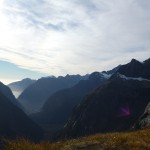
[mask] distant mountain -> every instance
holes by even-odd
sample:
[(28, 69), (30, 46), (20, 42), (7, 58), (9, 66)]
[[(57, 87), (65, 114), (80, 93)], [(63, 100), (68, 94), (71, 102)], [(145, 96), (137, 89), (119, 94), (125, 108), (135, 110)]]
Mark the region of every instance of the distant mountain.
[(23, 109), (23, 108), (16, 98), (14, 96), (12, 93), (12, 91), (8, 88), (10, 87), (8, 87), (1, 82), (0, 83), (0, 92), (4, 94), (13, 104)]
[(76, 75), (66, 75), (65, 77), (59, 76), (58, 78), (54, 77), (50, 77), (42, 78), (38, 80), (23, 91), (23, 92), (19, 97), (18, 99), (20, 103), (24, 106), (26, 113), (30, 114), (31, 113), (39, 112), (41, 108), (47, 99), (55, 92), (62, 89), (71, 87), (78, 83), (81, 79), (85, 79), (89, 76), (88, 75), (84, 76)]
[(141, 129), (145, 128), (150, 127), (150, 101), (146, 108), (144, 112), (139, 118), (135, 125), (134, 124), (134, 129)]
[[(140, 77), (136, 78), (131, 77), (127, 77), (118, 73), (114, 75), (105, 83), (105, 84), (99, 87), (92, 93), (85, 97), (81, 104), (77, 106), (68, 122), (65, 126), (62, 132), (61, 136), (64, 137), (74, 137), (83, 136), (87, 135), (101, 132), (105, 132), (122, 131), (130, 129), (139, 116), (142, 114), (147, 104), (150, 100), (150, 80), (141, 78)], [(126, 74), (129, 72), (125, 72)]]
[(0, 94), (0, 137), (15, 138), (29, 138), (29, 139), (37, 141), (38, 140), (42, 137), (42, 131), (38, 125), (37, 125), (26, 116), (23, 111), (16, 106), (12, 103), (10, 101), (1, 91)]
[(32, 80), (32, 79), (27, 78), (25, 79), (24, 79), (20, 81), (14, 82), (7, 85), (12, 91), (16, 98), (24, 91), (27, 87), (36, 82), (36, 80)]
[(46, 102), (42, 108), (41, 112), (36, 114), (31, 115), (32, 119), (36, 121), (37, 123), (41, 124), (45, 124), (50, 125), (54, 124), (56, 125), (61, 124), (63, 125), (68, 119), (73, 109), (76, 105), (80, 103), (84, 96), (90, 92), (95, 88), (100, 85), (104, 83), (110, 76), (106, 74), (97, 72), (95, 72), (91, 74), (87, 80), (82, 80), (78, 83), (75, 85), (73, 87), (61, 90), (51, 95)]
[(125, 65), (122, 65), (118, 70), (119, 73), (124, 75), (128, 77), (140, 77), (148, 79), (150, 79), (150, 58), (146, 60), (143, 62), (139, 62), (138, 60), (132, 59), (131, 62)]

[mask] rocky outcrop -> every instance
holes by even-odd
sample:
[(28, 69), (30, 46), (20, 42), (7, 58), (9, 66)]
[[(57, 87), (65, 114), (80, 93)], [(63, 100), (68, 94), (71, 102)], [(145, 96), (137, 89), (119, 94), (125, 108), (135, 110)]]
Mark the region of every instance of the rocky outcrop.
[(134, 128), (137, 129), (142, 129), (148, 127), (150, 127), (150, 102), (149, 102), (145, 110), (145, 111), (138, 120), (137, 123), (136, 123)]

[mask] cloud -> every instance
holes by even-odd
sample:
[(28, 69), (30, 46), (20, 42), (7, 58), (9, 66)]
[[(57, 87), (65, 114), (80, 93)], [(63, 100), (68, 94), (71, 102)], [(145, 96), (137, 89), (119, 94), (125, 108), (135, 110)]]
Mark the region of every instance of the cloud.
[(150, 4), (149, 0), (106, 0), (108, 1), (100, 0), (72, 0), (68, 1), (64, 0), (28, 0), (24, 1), (20, 0), (3, 0), (3, 4), (1, 0), (0, 15), (1, 22), (0, 31), (0, 59), (4, 59), (17, 65), (24, 68), (56, 75), (63, 75), (68, 73), (72, 74), (79, 73), (83, 74), (98, 70), (110, 69), (119, 63), (125, 63), (134, 57), (138, 59), (143, 60), (150, 56), (150, 46), (149, 42), (150, 38)]

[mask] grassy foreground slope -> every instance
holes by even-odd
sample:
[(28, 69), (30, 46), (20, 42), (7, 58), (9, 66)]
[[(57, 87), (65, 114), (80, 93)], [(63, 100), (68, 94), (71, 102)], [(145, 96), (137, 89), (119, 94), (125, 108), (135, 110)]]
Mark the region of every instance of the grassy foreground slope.
[(118, 133), (98, 134), (90, 136), (72, 140), (68, 140), (55, 143), (43, 142), (36, 144), (30, 142), (24, 139), (11, 141), (6, 141), (5, 150), (150, 150), (150, 128), (146, 129), (132, 132)]

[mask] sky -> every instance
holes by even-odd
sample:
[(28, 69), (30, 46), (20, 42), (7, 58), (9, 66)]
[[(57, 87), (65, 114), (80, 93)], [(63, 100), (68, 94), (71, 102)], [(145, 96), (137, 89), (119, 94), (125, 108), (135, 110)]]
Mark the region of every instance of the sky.
[(20, 68), (16, 65), (5, 61), (0, 61), (0, 81), (6, 84), (16, 81), (18, 81), (25, 78), (30, 77), (32, 79), (36, 79), (46, 76), (48, 76), (48, 74), (39, 72), (38, 71), (34, 71), (26, 69)]
[(56, 76), (70, 74), (86, 74), (95, 71), (100, 71), (112, 69), (114, 67), (119, 64), (123, 64), (128, 62), (133, 58), (142, 61), (150, 57), (150, 0), (0, 0), (0, 81), (7, 83), (27, 77), (34, 78), (39, 78), (42, 76), (54, 75)]

